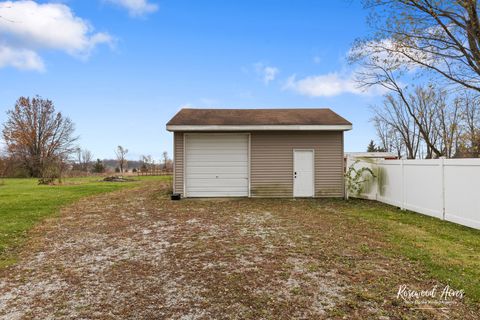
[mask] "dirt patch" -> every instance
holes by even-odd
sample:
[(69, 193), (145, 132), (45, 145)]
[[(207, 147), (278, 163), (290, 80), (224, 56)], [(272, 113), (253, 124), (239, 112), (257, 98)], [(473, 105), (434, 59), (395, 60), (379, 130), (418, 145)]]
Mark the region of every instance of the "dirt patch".
[(2, 271), (0, 275), (0, 318), (11, 319), (36, 318), (96, 318), (249, 319), (396, 318), (445, 318), (474, 319), (479, 308), (462, 302), (446, 310), (415, 310), (395, 297), (399, 285), (404, 283), (421, 288), (439, 283), (424, 275), (421, 268), (399, 256), (386, 256), (382, 250), (387, 245), (380, 233), (370, 230), (362, 222), (342, 215), (341, 207), (328, 200), (296, 200), (253, 199), (213, 201), (170, 201), (166, 192), (167, 184), (146, 183), (138, 188), (89, 198), (63, 210), (60, 218), (47, 221), (36, 229), (18, 264)]
[(106, 182), (130, 182), (135, 181), (134, 179), (126, 178), (122, 176), (108, 176), (110, 177), (106, 177), (99, 181)]

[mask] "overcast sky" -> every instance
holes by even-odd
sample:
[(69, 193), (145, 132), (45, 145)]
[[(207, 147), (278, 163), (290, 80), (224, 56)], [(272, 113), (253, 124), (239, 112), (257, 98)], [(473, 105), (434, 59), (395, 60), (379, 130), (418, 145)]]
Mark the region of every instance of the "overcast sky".
[(375, 135), (370, 119), (370, 106), (381, 101), (379, 91), (360, 91), (352, 78), (356, 68), (347, 63), (346, 56), (355, 38), (364, 36), (368, 32), (365, 21), (366, 13), (356, 0), (319, 1), (315, 0), (111, 0), (66, 0), (62, 1), (0, 1), (0, 123), (5, 122), (6, 110), (11, 109), (18, 97), (38, 95), (53, 100), (58, 110), (67, 115), (75, 122), (81, 146), (91, 150), (98, 158), (112, 158), (116, 145), (121, 144), (130, 150), (129, 158), (136, 160), (142, 154), (151, 154), (157, 159), (165, 149), (171, 154), (173, 137), (165, 129), (165, 123), (182, 107), (236, 108), (329, 107), (353, 123), (354, 129), (346, 134), (345, 151), (365, 151), (367, 144)]

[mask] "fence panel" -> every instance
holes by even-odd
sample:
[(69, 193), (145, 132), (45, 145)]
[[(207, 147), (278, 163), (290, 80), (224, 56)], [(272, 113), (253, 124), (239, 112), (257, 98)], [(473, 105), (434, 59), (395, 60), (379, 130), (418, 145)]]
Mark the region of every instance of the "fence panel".
[(385, 203), (403, 208), (403, 197), (402, 170), (401, 160), (392, 160), (381, 165), (377, 165), (376, 171), (377, 179), (378, 192), (377, 196), (377, 200)]
[[(405, 209), (475, 228), (480, 229), (480, 159), (446, 159), (418, 160), (372, 160), (347, 158), (347, 167), (354, 165), (358, 170), (362, 167), (370, 167), (375, 173), (377, 177), (367, 182), (363, 192), (358, 197), (376, 200)], [(357, 195), (348, 195), (352, 197)]]
[(474, 228), (480, 229), (480, 159), (450, 159), (445, 161), (444, 165), (445, 187), (445, 219), (457, 223)]
[(403, 178), (405, 196), (404, 201), (404, 208), (416, 212), (442, 219), (443, 217), (442, 190), (442, 171), (440, 160), (403, 160), (404, 172), (404, 180)]

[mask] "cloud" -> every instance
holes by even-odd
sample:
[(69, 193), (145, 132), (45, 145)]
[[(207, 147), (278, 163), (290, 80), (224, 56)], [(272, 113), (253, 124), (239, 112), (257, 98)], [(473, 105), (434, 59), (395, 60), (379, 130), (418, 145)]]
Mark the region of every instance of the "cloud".
[(0, 68), (7, 67), (12, 67), (23, 70), (27, 70), (44, 71), (45, 67), (43, 61), (36, 52), (31, 50), (25, 49), (17, 49), (6, 46), (0, 44)]
[(310, 76), (301, 79), (297, 79), (295, 74), (288, 78), (284, 88), (286, 90), (291, 90), (303, 95), (313, 97), (329, 97), (341, 95), (346, 93), (360, 95), (373, 95), (380, 94), (385, 91), (381, 88), (367, 88), (369, 89), (360, 88), (358, 83), (355, 80), (355, 73), (341, 74), (337, 72), (332, 72), (326, 74)]
[(92, 26), (85, 20), (76, 16), (67, 5), (59, 3), (48, 3), (42, 4), (32, 1), (2, 1), (0, 5), (0, 38), (2, 38), (1, 49), (1, 66), (11, 66), (22, 69), (43, 70), (44, 65), (38, 51), (43, 50), (58, 50), (79, 58), (86, 59), (98, 44), (113, 44), (113, 39), (108, 33), (94, 32)]
[(345, 93), (362, 94), (362, 91), (355, 82), (352, 75), (343, 76), (336, 72), (326, 74), (311, 76), (300, 79), (297, 80), (295, 75), (289, 77), (284, 88), (292, 90), (303, 95), (314, 97), (329, 97), (339, 95)]
[(264, 83), (267, 84), (272, 81), (275, 80), (279, 72), (279, 69), (275, 67), (265, 65), (262, 63), (257, 63), (254, 65), (256, 73), (261, 76)]
[(151, 3), (147, 0), (105, 0), (105, 1), (127, 9), (130, 15), (135, 17), (142, 16), (147, 14), (152, 13), (158, 10), (158, 4)]
[[(347, 56), (353, 61), (357, 62), (355, 66), (350, 66), (349, 70), (343, 67), (341, 72), (332, 72), (323, 74), (307, 76), (298, 80), (295, 74), (288, 78), (283, 88), (285, 90), (290, 90), (306, 96), (315, 97), (328, 97), (337, 96), (343, 94), (368, 95), (382, 95), (388, 92), (388, 88), (378, 85), (367, 87), (361, 87), (361, 78), (377, 72), (379, 70), (370, 66), (377, 65), (386, 69), (397, 70), (401, 65), (409, 74), (418, 71), (419, 65), (410, 61), (405, 55), (413, 56), (420, 61), (429, 64), (438, 63), (432, 55), (427, 53), (423, 53), (418, 50), (403, 47), (391, 39), (386, 38), (380, 40), (368, 41), (359, 46), (354, 46), (347, 52)], [(314, 63), (321, 63), (320, 57), (316, 56), (312, 59)], [(429, 34), (433, 30), (426, 30)]]

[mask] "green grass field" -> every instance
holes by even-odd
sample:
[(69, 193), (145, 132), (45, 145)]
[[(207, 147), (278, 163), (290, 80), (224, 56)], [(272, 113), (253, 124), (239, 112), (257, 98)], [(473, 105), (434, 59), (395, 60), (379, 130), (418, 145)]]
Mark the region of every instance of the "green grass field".
[(401, 254), (422, 264), (433, 277), (459, 289), (464, 289), (467, 294), (473, 301), (480, 302), (480, 231), (453, 223), (441, 220), (424, 215), (408, 211), (402, 211), (391, 206), (372, 201), (352, 200), (350, 209), (345, 210), (359, 219), (370, 221), (373, 230), (381, 231), (389, 242), (393, 244), (391, 251), (386, 253), (393, 255)]
[(111, 183), (113, 182), (100, 182), (98, 177), (76, 178), (65, 179), (63, 184), (50, 186), (42, 185), (38, 185), (38, 179), (5, 179), (0, 182), (0, 267), (10, 264), (15, 262), (15, 251), (23, 242), (26, 238), (28, 231), (36, 224), (45, 218), (54, 216), (59, 213), (60, 208), (84, 197), (136, 186), (143, 181), (166, 179), (170, 177), (160, 177), (150, 176), (148, 177), (135, 177), (136, 182)]

